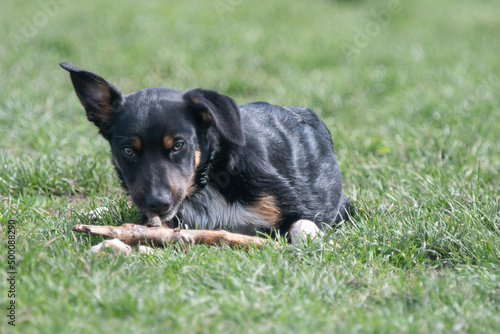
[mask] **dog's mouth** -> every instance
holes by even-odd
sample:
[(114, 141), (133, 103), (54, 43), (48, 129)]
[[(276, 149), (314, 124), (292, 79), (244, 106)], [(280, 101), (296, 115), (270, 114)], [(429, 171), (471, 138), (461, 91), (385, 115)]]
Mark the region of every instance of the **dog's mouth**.
[(151, 196), (148, 192), (146, 195), (140, 187), (138, 190), (130, 192), (131, 198), (137, 209), (145, 216), (146, 220), (143, 224), (150, 227), (156, 227), (167, 226), (171, 227), (175, 224), (170, 224), (169, 222), (173, 221), (180, 208), (182, 202), (184, 198), (183, 193), (170, 193), (168, 197), (171, 199), (167, 205), (162, 205), (162, 200), (152, 200), (153, 204), (155, 201), (159, 204), (148, 206), (145, 199), (147, 196)]
[(153, 227), (160, 227), (162, 226), (162, 222), (160, 217), (159, 215), (155, 215), (153, 216), (148, 216), (148, 220), (146, 224), (146, 226)]
[(146, 211), (143, 212), (147, 218), (146, 226), (155, 227), (167, 226), (169, 221), (170, 221), (174, 218), (177, 213), (180, 202), (179, 205), (177, 205), (173, 208), (164, 213), (158, 213), (154, 212)]

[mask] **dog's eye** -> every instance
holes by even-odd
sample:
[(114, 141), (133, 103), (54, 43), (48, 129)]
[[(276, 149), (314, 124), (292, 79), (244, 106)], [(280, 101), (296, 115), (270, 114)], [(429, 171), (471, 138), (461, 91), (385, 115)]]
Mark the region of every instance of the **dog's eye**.
[(124, 154), (128, 156), (133, 156), (135, 154), (134, 150), (130, 147), (124, 147), (123, 150)]
[(178, 151), (182, 149), (184, 144), (185, 143), (180, 142), (176, 143), (173, 147), (173, 150), (176, 151)]

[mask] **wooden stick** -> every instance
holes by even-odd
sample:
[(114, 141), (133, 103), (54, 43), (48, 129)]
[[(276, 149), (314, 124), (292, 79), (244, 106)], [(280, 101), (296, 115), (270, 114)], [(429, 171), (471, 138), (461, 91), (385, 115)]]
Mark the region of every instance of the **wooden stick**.
[(127, 245), (134, 246), (140, 244), (145, 244), (152, 245), (163, 248), (165, 244), (179, 242), (192, 245), (197, 244), (204, 244), (220, 246), (226, 245), (232, 248), (243, 248), (247, 249), (254, 246), (260, 249), (267, 243), (273, 241), (266, 239), (228, 232), (221, 230), (183, 230), (178, 228), (174, 229), (162, 227), (150, 227), (139, 225), (126, 223), (121, 226), (105, 226), (78, 224), (73, 227), (72, 231), (80, 233), (86, 233), (92, 235), (97, 235), (106, 236), (118, 239)]

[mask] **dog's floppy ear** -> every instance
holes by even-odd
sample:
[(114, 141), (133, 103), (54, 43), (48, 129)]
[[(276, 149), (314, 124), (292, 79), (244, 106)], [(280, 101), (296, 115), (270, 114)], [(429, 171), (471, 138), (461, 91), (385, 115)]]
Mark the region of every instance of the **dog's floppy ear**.
[(118, 89), (98, 75), (89, 71), (80, 68), (68, 62), (58, 64), (70, 73), (71, 79), (76, 93), (86, 111), (88, 120), (94, 123), (101, 131), (104, 136), (109, 135), (113, 117), (113, 105), (118, 105), (122, 100), (122, 95)]
[(213, 125), (220, 136), (227, 141), (235, 145), (243, 145), (245, 141), (243, 130), (241, 124), (240, 113), (239, 108), (235, 101), (229, 97), (210, 90), (198, 89), (186, 91), (183, 96), (189, 107), (194, 109), (201, 114), (204, 121)]

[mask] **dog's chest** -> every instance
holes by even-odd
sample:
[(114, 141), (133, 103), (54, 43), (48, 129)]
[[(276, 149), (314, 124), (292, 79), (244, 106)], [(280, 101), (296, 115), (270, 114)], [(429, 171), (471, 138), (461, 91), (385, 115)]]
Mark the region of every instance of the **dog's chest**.
[(179, 212), (182, 218), (182, 223), (193, 229), (225, 229), (236, 233), (249, 234), (255, 234), (255, 231), (268, 231), (273, 226), (263, 218), (254, 208), (245, 206), (239, 203), (229, 203), (218, 190), (209, 185), (198, 193), (184, 200), (181, 205)]

